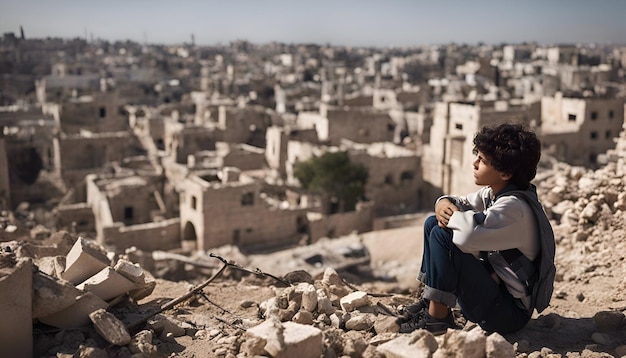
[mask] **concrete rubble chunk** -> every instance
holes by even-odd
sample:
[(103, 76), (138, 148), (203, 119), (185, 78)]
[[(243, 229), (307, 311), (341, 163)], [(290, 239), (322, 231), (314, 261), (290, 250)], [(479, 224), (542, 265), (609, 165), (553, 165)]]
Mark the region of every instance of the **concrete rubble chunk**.
[(135, 284), (118, 273), (111, 267), (106, 267), (99, 272), (77, 286), (78, 289), (85, 291), (92, 292), (101, 298), (106, 301), (126, 293), (136, 288)]
[[(0, 340), (0, 357), (28, 357), (33, 355), (32, 315), (31, 311), (32, 281), (32, 261), (28, 259), (22, 259), (17, 261), (13, 267), (5, 267), (5, 264), (0, 264)], [(12, 255), (1, 255), (0, 260), (7, 263), (13, 260)]]
[(90, 321), (92, 321), (97, 332), (108, 342), (115, 345), (122, 346), (129, 344), (131, 342), (131, 338), (123, 323), (112, 314), (103, 309), (99, 309), (89, 314)]
[(309, 325), (313, 323), (313, 315), (311, 312), (304, 310), (300, 310), (293, 316), (292, 321), (297, 323)]
[(370, 330), (373, 326), (374, 319), (371, 314), (357, 314), (351, 316), (345, 323), (345, 328), (349, 330), (362, 331)]
[(458, 356), (470, 358), (481, 358), (485, 356), (486, 352), (486, 338), (482, 329), (474, 329), (469, 332), (457, 330), (448, 330), (445, 337), (446, 344), (444, 349), (449, 352), (457, 352)]
[(144, 330), (137, 333), (131, 340), (128, 346), (129, 350), (134, 354), (143, 354), (148, 355), (157, 353), (157, 347), (152, 344), (153, 336), (152, 331), (148, 330)]
[(120, 259), (114, 267), (115, 271), (117, 272), (127, 279), (135, 283), (138, 283), (140, 288), (144, 284), (145, 280), (145, 275), (143, 270), (138, 264), (134, 264), (128, 260)]
[(151, 278), (146, 280), (140, 288), (137, 288), (133, 290), (128, 293), (131, 298), (136, 302), (144, 298), (149, 296), (154, 290), (156, 286), (156, 280), (153, 278)]
[(110, 261), (104, 252), (97, 246), (86, 239), (81, 237), (76, 242), (66, 257), (66, 265), (65, 270), (62, 275), (62, 278), (76, 285), (84, 281), (100, 271), (104, 268), (109, 266)]
[(335, 312), (337, 309), (336, 307), (332, 305), (332, 303), (323, 289), (318, 289), (317, 291), (316, 289), (317, 297), (317, 309), (318, 313), (326, 314), (329, 315)]
[(396, 317), (380, 315), (376, 319), (374, 323), (374, 329), (377, 334), (392, 333), (399, 333), (399, 326), (397, 322), (397, 318)]
[(34, 261), (35, 265), (39, 268), (40, 271), (45, 273), (53, 277), (61, 279), (61, 276), (65, 268), (65, 256), (48, 256)]
[(363, 354), (368, 347), (368, 343), (361, 334), (354, 331), (348, 331), (344, 336), (344, 340), (343, 355), (351, 357), (363, 357)]
[(296, 357), (303, 358), (317, 358), (322, 355), (323, 341), (322, 330), (308, 325), (304, 325), (292, 322), (286, 322), (282, 323), (276, 320), (267, 320), (260, 324), (247, 330), (246, 334), (253, 339), (261, 339), (266, 342), (264, 349), (271, 357), (278, 358)]
[(77, 298), (84, 293), (65, 280), (58, 280), (41, 272), (36, 272), (32, 274), (33, 280), (33, 288), (32, 311), (33, 318), (38, 318), (47, 316), (60, 311), (70, 306), (75, 303)]
[(377, 347), (378, 352), (385, 354), (385, 357), (392, 358), (403, 358), (426, 357), (431, 357), (433, 353), (438, 350), (438, 343), (434, 336), (429, 332), (423, 329), (419, 329), (409, 334), (400, 335), (396, 338), (382, 344)]
[(296, 286), (296, 291), (301, 292), (302, 298), (301, 309), (305, 310), (309, 312), (314, 312), (317, 307), (318, 302), (318, 298), (317, 293), (315, 288), (312, 284), (306, 283), (301, 283)]
[(108, 306), (107, 302), (90, 292), (88, 292), (77, 298), (74, 304), (65, 309), (45, 317), (38, 318), (40, 322), (63, 329), (70, 329), (83, 327), (89, 324), (90, 322), (89, 314), (99, 309), (106, 309)]
[(397, 333), (385, 332), (386, 333), (382, 333), (378, 334), (370, 339), (369, 344), (375, 346), (377, 346), (390, 341), (398, 336), (398, 334)]
[(68, 252), (63, 248), (58, 248), (57, 245), (37, 245), (27, 242), (22, 242), (18, 248), (17, 252), (17, 256), (20, 257), (38, 259), (51, 256), (64, 255)]
[(70, 233), (65, 230), (61, 230), (56, 232), (52, 233), (48, 241), (49, 242), (56, 246), (60, 253), (58, 254), (63, 256), (67, 255), (73, 246), (76, 240)]
[(341, 298), (340, 303), (341, 306), (344, 311), (349, 312), (353, 311), (356, 309), (370, 304), (370, 299), (366, 292), (357, 291), (349, 294)]
[(325, 269), (322, 280), (322, 285), (327, 288), (328, 292), (334, 297), (328, 297), (333, 301), (337, 300), (351, 292), (350, 288), (347, 287), (335, 269), (329, 267)]
[(507, 341), (504, 337), (497, 333), (493, 333), (487, 337), (486, 342), (486, 358), (515, 358), (515, 349), (513, 345)]

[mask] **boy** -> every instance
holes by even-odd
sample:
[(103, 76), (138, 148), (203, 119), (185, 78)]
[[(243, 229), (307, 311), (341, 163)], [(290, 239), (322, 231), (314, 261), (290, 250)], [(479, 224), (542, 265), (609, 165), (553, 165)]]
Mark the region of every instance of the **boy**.
[(539, 218), (546, 215), (539, 205), (531, 205), (522, 197), (515, 195), (505, 195), (513, 190), (522, 191), (525, 197), (537, 200), (535, 188), (530, 182), (535, 176), (541, 153), (541, 145), (535, 134), (519, 125), (504, 124), (496, 127), (484, 127), (473, 139), (475, 159), (473, 165), (474, 183), (483, 187), (479, 190), (464, 197), (454, 196), (441, 196), (435, 204), (435, 214), (427, 219), (424, 225), (424, 251), (418, 280), (425, 284), (423, 296), (420, 301), (408, 307), (404, 316), (400, 321), (400, 333), (407, 333), (417, 329), (426, 329), (435, 334), (442, 334), (449, 328), (457, 328), (450, 309), (458, 304), (465, 318), (480, 325), (483, 330), (502, 333), (513, 332), (523, 327), (529, 320), (533, 312), (528, 277), (511, 268), (500, 254), (516, 252), (532, 261), (540, 255)]

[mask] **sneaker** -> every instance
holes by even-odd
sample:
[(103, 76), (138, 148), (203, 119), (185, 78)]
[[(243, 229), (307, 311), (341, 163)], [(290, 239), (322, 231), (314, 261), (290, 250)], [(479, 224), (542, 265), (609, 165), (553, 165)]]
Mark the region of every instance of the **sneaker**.
[(398, 314), (406, 321), (407, 321), (417, 314), (426, 309), (427, 310), (430, 304), (430, 300), (421, 297), (418, 301), (407, 306), (403, 307), (398, 310)]
[(426, 329), (434, 335), (439, 335), (445, 333), (448, 328), (454, 329), (458, 329), (451, 311), (447, 318), (441, 319), (434, 318), (429, 314), (427, 310), (423, 310), (406, 322), (401, 324), (399, 332), (402, 333), (409, 333), (419, 329)]

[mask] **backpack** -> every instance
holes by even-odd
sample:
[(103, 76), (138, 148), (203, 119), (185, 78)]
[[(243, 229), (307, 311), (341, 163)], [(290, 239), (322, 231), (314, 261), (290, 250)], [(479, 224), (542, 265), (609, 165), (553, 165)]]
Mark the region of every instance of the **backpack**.
[(509, 255), (503, 255), (511, 267), (521, 280), (526, 283), (528, 292), (531, 296), (531, 312), (534, 307), (539, 314), (548, 307), (553, 293), (556, 272), (555, 261), (555, 253), (556, 247), (554, 235), (551, 225), (537, 197), (535, 188), (532, 184), (530, 190), (514, 190), (506, 192), (504, 195), (513, 195), (524, 200), (528, 203), (535, 214), (539, 234), (541, 250), (537, 258), (533, 262), (516, 249), (508, 250), (503, 251), (509, 251)]

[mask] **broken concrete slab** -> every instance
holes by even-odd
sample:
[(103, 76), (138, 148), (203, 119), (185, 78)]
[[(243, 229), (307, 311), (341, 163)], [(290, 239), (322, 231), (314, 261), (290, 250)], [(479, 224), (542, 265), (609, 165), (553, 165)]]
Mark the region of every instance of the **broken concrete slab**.
[(106, 301), (126, 293), (137, 288), (135, 284), (121, 275), (111, 267), (107, 266), (94, 275), (78, 285), (76, 287), (82, 291), (91, 292), (95, 294), (102, 299)]
[(70, 306), (76, 302), (77, 297), (84, 293), (68, 282), (63, 280), (58, 280), (42, 272), (36, 272), (32, 274), (33, 284), (32, 311), (33, 319), (47, 316), (60, 311)]
[(366, 292), (361, 291), (357, 291), (349, 294), (345, 296), (340, 299), (340, 304), (343, 310), (347, 312), (351, 312), (360, 307), (365, 306), (370, 304), (370, 299)]
[(40, 271), (49, 275), (56, 278), (60, 278), (65, 268), (66, 259), (65, 256), (52, 256), (48, 257), (45, 257), (35, 260), (34, 263), (39, 269)]
[(54, 234), (44, 241), (40, 240), (36, 243), (20, 241), (16, 247), (17, 257), (27, 257), (35, 259), (39, 259), (56, 256), (64, 256), (68, 254), (74, 242), (74, 240), (70, 234), (66, 232), (53, 233)]
[(104, 252), (94, 244), (84, 238), (80, 237), (76, 242), (66, 257), (66, 268), (62, 275), (62, 278), (74, 284), (79, 284), (100, 271), (104, 268), (109, 266), (110, 261)]
[(32, 320), (31, 308), (32, 288), (32, 261), (28, 259), (24, 259), (15, 261), (13, 255), (2, 255), (0, 259), (3, 263), (0, 266), (0, 318), (0, 335), (2, 342), (0, 345), (0, 357), (29, 357), (33, 355)]
[(264, 350), (275, 358), (297, 357), (302, 358), (316, 358), (322, 355), (323, 342), (322, 331), (319, 329), (309, 325), (304, 325), (293, 322), (286, 322), (282, 323), (271, 319), (247, 330), (246, 334), (255, 339), (260, 339), (265, 341)]
[(143, 270), (138, 264), (134, 264), (129, 261), (124, 259), (120, 259), (114, 267), (115, 271), (122, 275), (127, 279), (135, 283), (139, 283), (141, 287), (145, 281), (145, 275)]
[(419, 329), (409, 334), (398, 335), (396, 338), (382, 344), (377, 347), (377, 351), (386, 355), (386, 357), (401, 358), (426, 357), (431, 357), (434, 352), (438, 350), (438, 343), (434, 336), (429, 332), (423, 329)]
[(99, 309), (89, 314), (90, 321), (91, 319), (97, 332), (108, 342), (115, 345), (122, 346), (129, 344), (131, 341), (130, 335), (122, 322), (112, 314), (103, 309)]
[(60, 250), (54, 245), (36, 245), (28, 242), (19, 243), (20, 245), (17, 250), (17, 257), (29, 258), (38, 259), (45, 257), (53, 256), (58, 255), (65, 255), (67, 252), (60, 253), (64, 250)]
[(67, 255), (73, 246), (76, 241), (76, 237), (71, 235), (70, 233), (65, 230), (55, 232), (50, 235), (50, 238), (46, 241), (56, 246), (59, 251), (59, 255), (63, 255), (63, 256)]
[(133, 290), (128, 293), (131, 298), (136, 302), (146, 297), (150, 296), (150, 295), (154, 290), (156, 286), (156, 280), (153, 278), (147, 278), (146, 280), (141, 287)]
[(152, 344), (153, 334), (151, 330), (144, 330), (137, 333), (131, 340), (128, 346), (131, 353), (136, 354), (144, 354), (144, 356), (148, 356), (153, 355), (157, 353), (157, 347)]
[(63, 329), (70, 329), (83, 327), (89, 324), (90, 322), (89, 314), (99, 309), (105, 309), (108, 307), (108, 303), (89, 291), (88, 292), (83, 295), (78, 297), (75, 303), (67, 308), (51, 315), (39, 318), (39, 321), (46, 324)]

